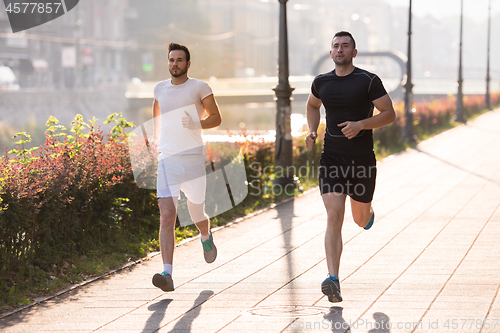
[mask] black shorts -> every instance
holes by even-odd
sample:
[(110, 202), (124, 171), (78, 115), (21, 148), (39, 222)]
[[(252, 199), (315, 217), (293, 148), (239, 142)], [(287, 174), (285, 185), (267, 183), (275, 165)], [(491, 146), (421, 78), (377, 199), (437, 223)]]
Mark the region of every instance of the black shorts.
[(376, 159), (374, 154), (363, 156), (347, 156), (323, 153), (320, 160), (319, 182), (321, 194), (333, 192), (338, 193), (347, 194), (353, 199), (360, 202), (367, 203), (372, 202), (375, 187), (376, 177)]

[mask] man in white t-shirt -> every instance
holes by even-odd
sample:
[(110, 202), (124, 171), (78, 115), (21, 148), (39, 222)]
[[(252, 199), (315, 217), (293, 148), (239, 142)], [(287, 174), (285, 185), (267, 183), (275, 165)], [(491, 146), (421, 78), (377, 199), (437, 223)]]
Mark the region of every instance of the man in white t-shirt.
[(172, 268), (175, 243), (175, 227), (177, 211), (177, 205), (180, 189), (184, 192), (188, 200), (188, 207), (191, 218), (200, 231), (205, 261), (211, 264), (216, 258), (217, 252), (210, 229), (209, 219), (205, 212), (205, 200), (206, 182), (205, 163), (203, 150), (202, 129), (217, 127), (221, 122), (221, 115), (211, 89), (205, 82), (188, 77), (187, 73), (190, 66), (190, 54), (187, 46), (171, 43), (168, 51), (169, 71), (171, 75), (171, 79), (159, 82), (154, 87), (154, 102), (153, 106), (154, 126), (154, 138), (151, 146), (158, 151), (157, 193), (160, 212), (160, 227), (159, 236), (163, 266), (163, 273), (155, 274), (152, 279), (153, 285), (165, 291), (173, 291)]

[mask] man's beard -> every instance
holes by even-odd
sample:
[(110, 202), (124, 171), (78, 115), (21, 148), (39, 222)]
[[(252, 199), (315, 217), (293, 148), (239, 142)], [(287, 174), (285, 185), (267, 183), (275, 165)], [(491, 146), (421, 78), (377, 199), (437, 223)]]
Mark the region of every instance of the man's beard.
[(345, 65), (350, 63), (351, 61), (352, 63), (352, 59), (353, 58), (349, 59), (348, 58), (344, 56), (344, 58), (340, 59), (338, 59), (334, 58), (333, 60), (335, 64), (340, 65)]
[(169, 71), (172, 77), (180, 77), (187, 73), (187, 67), (184, 69), (179, 68), (176, 73), (171, 69), (169, 69)]

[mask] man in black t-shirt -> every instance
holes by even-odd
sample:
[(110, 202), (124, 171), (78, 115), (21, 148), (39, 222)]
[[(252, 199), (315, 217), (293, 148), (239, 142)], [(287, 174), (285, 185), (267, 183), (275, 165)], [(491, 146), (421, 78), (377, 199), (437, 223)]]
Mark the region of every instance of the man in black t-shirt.
[[(321, 194), (327, 213), (327, 226), (325, 236), (325, 247), (328, 275), (321, 285), (322, 291), (328, 298), (330, 302), (341, 302), (339, 275), (339, 267), (343, 244), (341, 234), (344, 216), (346, 196), (350, 197), (352, 215), (356, 224), (365, 229), (372, 227), (375, 216), (371, 204), (375, 187), (376, 169), (376, 161), (373, 149), (373, 138), (372, 129), (385, 126), (395, 121), (395, 113), (391, 100), (378, 76), (353, 66), (353, 59), (357, 54), (354, 37), (348, 32), (343, 31), (336, 33), (332, 41), (330, 55), (335, 64), (335, 70), (318, 76), (314, 79), (307, 103), (307, 117), (310, 134), (306, 138), (307, 148), (313, 149), (317, 136), (316, 132), (320, 122), (320, 106), (324, 105), (326, 112), (326, 130), (320, 164), (319, 181)], [(380, 113), (373, 115), (375, 106)]]

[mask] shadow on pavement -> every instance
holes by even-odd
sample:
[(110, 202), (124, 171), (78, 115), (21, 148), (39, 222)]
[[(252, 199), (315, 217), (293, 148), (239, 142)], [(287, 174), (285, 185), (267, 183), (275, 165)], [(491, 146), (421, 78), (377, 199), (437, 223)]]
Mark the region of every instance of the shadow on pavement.
[(293, 280), (295, 276), (293, 269), (293, 251), (292, 253), (293, 246), (291, 242), (292, 232), (291, 233), (293, 219), (294, 215), (294, 200), (292, 199), (291, 201), (283, 205), (279, 205), (276, 209), (278, 214), (277, 219), (281, 220), (280, 221), (284, 243), (283, 246), (285, 253), (290, 253), (286, 255), (287, 267), (287, 273), (288, 281), (290, 281), (288, 291), (289, 289), (289, 300), (291, 304), (295, 305), (296, 301), (295, 297)]
[(148, 306), (148, 310), (154, 312), (150, 316), (146, 323), (142, 333), (146, 333), (153, 332), (159, 330), (161, 322), (165, 315), (166, 310), (168, 306), (173, 300), (171, 299), (164, 299), (160, 301), (152, 304)]
[(170, 332), (185, 332), (183, 333), (191, 332), (191, 326), (193, 322), (199, 315), (201, 310), (201, 306), (215, 293), (210, 290), (203, 290), (194, 302), (193, 307), (186, 312)]
[[(22, 324), (24, 322), (24, 318), (27, 317), (32, 314), (33, 311), (35, 311), (35, 307), (30, 307), (30, 308), (11, 314), (0, 319), (0, 332), (4, 332), (2, 331), (8, 328), (18, 324)], [(44, 307), (46, 307), (45, 304), (37, 304), (37, 308)]]
[(330, 312), (324, 315), (324, 317), (323, 317), (325, 321), (331, 329), (333, 333), (341, 333), (350, 332), (351, 327), (350, 329), (349, 323), (346, 322), (343, 317), (343, 308), (338, 306), (332, 306), (334, 307), (330, 307)]
[(374, 313), (373, 316), (375, 322), (370, 322), (362, 320), (358, 320), (350, 323), (346, 322), (343, 316), (343, 308), (336, 306), (330, 308), (330, 312), (324, 315), (324, 324), (328, 323), (333, 333), (348, 333), (352, 330), (357, 331), (359, 330), (364, 331), (368, 329), (367, 333), (390, 333), (391, 331), (390, 318), (386, 314), (379, 312)]
[(368, 333), (390, 333), (390, 319), (386, 314), (379, 312), (377, 312), (373, 314), (373, 318), (375, 319), (375, 323), (373, 325), (374, 328), (369, 330)]

